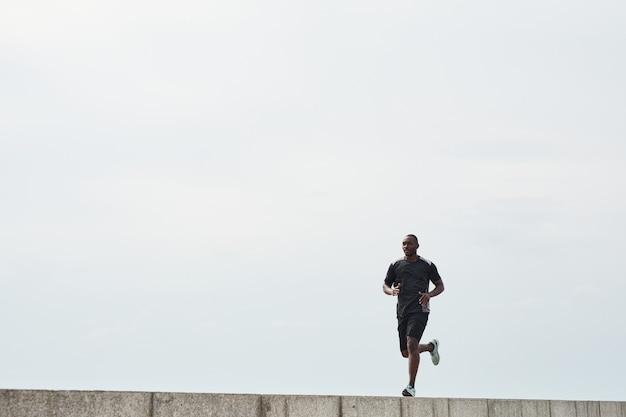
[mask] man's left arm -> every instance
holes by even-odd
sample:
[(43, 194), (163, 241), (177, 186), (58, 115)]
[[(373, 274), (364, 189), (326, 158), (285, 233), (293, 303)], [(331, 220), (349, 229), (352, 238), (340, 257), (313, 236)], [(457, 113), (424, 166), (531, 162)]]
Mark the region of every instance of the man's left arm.
[(430, 291), (426, 293), (419, 292), (420, 297), (419, 300), (420, 305), (424, 306), (428, 305), (430, 298), (434, 297), (442, 293), (445, 289), (444, 284), (441, 278), (438, 280), (433, 282), (434, 288)]
[(424, 307), (428, 305), (430, 298), (434, 297), (442, 293), (445, 289), (443, 281), (439, 275), (436, 267), (433, 263), (430, 277), (431, 282), (436, 286), (430, 291), (426, 293), (419, 293), (420, 296), (419, 301), (420, 305), (424, 306)]

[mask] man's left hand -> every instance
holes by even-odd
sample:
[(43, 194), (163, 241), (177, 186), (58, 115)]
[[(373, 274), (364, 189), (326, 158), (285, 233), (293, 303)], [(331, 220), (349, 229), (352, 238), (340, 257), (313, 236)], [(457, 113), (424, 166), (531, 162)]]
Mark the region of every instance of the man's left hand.
[(424, 307), (426, 307), (428, 304), (430, 298), (431, 298), (429, 294), (427, 293), (425, 293), (419, 292), (420, 297), (419, 300), (419, 304)]

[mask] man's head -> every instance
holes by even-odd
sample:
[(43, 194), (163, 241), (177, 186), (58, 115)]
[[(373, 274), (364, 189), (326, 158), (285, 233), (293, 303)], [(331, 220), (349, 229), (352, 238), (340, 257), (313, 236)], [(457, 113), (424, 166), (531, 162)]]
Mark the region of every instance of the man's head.
[(418, 240), (416, 236), (412, 234), (409, 234), (404, 237), (402, 241), (402, 247), (404, 252), (406, 256), (412, 256), (416, 254), (416, 250), (418, 249), (419, 245)]

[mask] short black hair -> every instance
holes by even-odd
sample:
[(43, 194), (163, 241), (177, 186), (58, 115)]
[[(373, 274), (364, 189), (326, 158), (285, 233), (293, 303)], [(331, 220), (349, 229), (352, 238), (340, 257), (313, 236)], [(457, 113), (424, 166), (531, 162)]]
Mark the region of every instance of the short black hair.
[(406, 234), (406, 237), (410, 237), (415, 240), (416, 243), (418, 243), (418, 237), (417, 239), (416, 235), (412, 234), (408, 234), (407, 236)]

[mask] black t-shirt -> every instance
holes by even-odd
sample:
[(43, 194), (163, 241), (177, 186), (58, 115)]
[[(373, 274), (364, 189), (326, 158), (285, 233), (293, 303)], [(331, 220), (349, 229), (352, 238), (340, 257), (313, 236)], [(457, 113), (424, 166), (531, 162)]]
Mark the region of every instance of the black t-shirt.
[(401, 284), (397, 306), (397, 317), (403, 317), (414, 312), (430, 312), (429, 305), (423, 307), (419, 304), (420, 292), (424, 293), (428, 292), (429, 282), (435, 282), (441, 279), (441, 278), (434, 263), (419, 256), (417, 262), (409, 262), (404, 259), (400, 259), (394, 262), (390, 265), (385, 279), (385, 283), (390, 286)]

